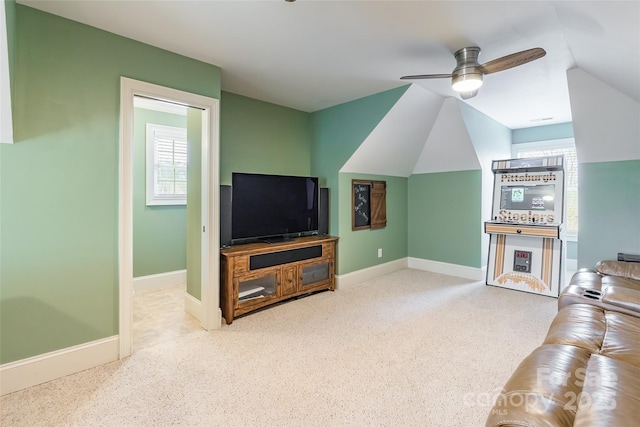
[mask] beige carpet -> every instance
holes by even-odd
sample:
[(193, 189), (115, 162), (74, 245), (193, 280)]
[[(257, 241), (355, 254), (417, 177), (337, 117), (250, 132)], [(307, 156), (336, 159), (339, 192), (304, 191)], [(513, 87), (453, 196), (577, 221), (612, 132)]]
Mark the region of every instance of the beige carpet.
[(187, 334), (201, 329), (200, 322), (184, 310), (184, 303), (186, 288), (185, 284), (156, 289), (136, 291), (133, 298), (133, 352), (162, 342), (174, 340)]
[(343, 289), (293, 301), (235, 320), (233, 324), (212, 332), (198, 331), (135, 352), (130, 358), (2, 397), (1, 425), (192, 426), (345, 426), (482, 426), (496, 394), (522, 358), (540, 344), (556, 311), (556, 299), (487, 286), (458, 278), (408, 269)]

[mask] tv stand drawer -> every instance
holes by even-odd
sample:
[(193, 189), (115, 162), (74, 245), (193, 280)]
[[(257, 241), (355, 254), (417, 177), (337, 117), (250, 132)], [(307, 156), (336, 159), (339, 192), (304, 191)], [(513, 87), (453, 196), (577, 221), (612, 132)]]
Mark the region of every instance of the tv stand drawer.
[(236, 276), (244, 274), (249, 272), (249, 256), (238, 256), (233, 258), (233, 275)]

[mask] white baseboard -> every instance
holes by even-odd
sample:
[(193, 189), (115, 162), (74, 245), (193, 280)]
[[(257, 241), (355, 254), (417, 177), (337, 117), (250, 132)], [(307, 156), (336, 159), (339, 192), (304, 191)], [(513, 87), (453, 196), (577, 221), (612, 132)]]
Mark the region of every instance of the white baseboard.
[(349, 286), (387, 274), (404, 269), (408, 267), (407, 258), (404, 258), (359, 270), (341, 275), (336, 275), (336, 287), (338, 290), (347, 288)]
[(187, 292), (185, 292), (184, 301), (184, 307), (185, 311), (195, 318), (202, 322), (202, 302), (191, 295)]
[(164, 287), (175, 286), (187, 283), (186, 269), (182, 270), (138, 277), (133, 279), (133, 285), (134, 291), (164, 288)]
[(422, 270), (464, 278), (472, 280), (482, 281), (486, 279), (486, 266), (479, 268), (477, 268), (460, 265), (417, 258), (409, 257), (408, 260), (408, 267), (411, 268)]
[(102, 339), (25, 359), (0, 365), (0, 394), (4, 395), (101, 365), (118, 360), (119, 356), (119, 340), (118, 335)]

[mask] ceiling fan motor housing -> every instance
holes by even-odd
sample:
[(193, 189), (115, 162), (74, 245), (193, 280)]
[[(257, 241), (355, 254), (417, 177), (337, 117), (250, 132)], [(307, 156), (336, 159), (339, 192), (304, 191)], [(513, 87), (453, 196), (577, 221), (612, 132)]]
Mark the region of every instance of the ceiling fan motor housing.
[(457, 66), (452, 73), (452, 88), (459, 92), (471, 92), (476, 90), (482, 85), (483, 73), (480, 65), (478, 61), (478, 57), (481, 49), (478, 47), (465, 47), (455, 52), (455, 57), (457, 62)]

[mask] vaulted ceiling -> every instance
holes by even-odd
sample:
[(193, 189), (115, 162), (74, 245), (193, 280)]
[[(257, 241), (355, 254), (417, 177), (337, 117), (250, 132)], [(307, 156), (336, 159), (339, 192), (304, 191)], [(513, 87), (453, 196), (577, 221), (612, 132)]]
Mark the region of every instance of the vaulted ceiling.
[[(485, 76), (484, 85), (477, 96), (464, 102), (511, 129), (572, 121), (566, 71), (573, 68), (579, 68), (640, 103), (640, 1), (341, 1), (319, 0), (204, 1), (180, 0), (158, 1), (80, 0), (17, 0), (22, 4), (36, 8), (219, 66), (222, 71), (222, 90), (310, 112), (407, 84), (398, 77), (409, 74), (450, 73), (456, 64), (452, 53), (461, 47), (477, 45), (481, 48), (480, 63), (525, 49), (542, 46), (548, 53), (543, 58), (516, 68)], [(418, 85), (443, 98), (457, 96), (447, 79), (417, 81)]]

